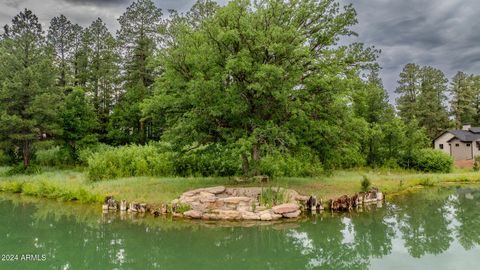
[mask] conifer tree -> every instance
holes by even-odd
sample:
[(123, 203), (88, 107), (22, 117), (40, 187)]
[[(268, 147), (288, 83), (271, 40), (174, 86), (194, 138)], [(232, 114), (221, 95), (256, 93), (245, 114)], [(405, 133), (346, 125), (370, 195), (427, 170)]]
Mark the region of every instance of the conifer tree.
[(159, 41), (159, 29), (162, 24), (162, 11), (150, 0), (137, 0), (130, 5), (122, 16), (118, 20), (120, 24), (120, 28), (117, 33), (118, 45), (122, 53), (123, 83), (124, 91), (120, 97), (119, 103), (116, 107), (109, 128), (109, 137), (116, 143), (127, 143), (131, 142), (144, 143), (148, 134), (152, 133), (151, 126), (146, 119), (142, 119), (142, 115), (140, 107), (141, 102), (146, 98), (151, 95), (151, 86), (154, 80), (154, 69), (149, 62)]
[(36, 15), (26, 8), (12, 19), (12, 24), (4, 26), (4, 32), (1, 43), (0, 64), (1, 83), (0, 92), (0, 140), (7, 141), (21, 149), (24, 167), (29, 167), (32, 151), (32, 144), (41, 139), (50, 138), (55, 135), (61, 133), (58, 123), (58, 107), (61, 103), (61, 94), (55, 86), (55, 79), (56, 75), (52, 63), (52, 53), (46, 45), (44, 33)]
[(457, 128), (461, 128), (462, 125), (466, 124), (470, 124), (474, 123), (476, 110), (475, 105), (475, 93), (472, 82), (472, 76), (467, 75), (463, 72), (459, 71), (453, 78), (451, 83), (452, 105), (452, 114), (454, 115)]

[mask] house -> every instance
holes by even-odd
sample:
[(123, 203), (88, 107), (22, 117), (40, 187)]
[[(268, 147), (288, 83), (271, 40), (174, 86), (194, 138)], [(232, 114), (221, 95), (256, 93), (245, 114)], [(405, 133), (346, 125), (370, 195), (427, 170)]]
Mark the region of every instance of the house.
[(462, 130), (449, 130), (444, 132), (437, 137), (433, 141), (433, 148), (443, 151), (451, 156), (456, 160), (472, 160), (475, 156), (480, 155), (480, 127), (472, 127), (469, 125), (464, 125)]

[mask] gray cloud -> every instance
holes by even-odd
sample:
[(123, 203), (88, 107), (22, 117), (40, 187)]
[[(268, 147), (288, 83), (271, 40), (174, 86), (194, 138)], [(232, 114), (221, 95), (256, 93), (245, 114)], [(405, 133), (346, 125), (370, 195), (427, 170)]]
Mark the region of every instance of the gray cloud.
[(130, 2), (129, 0), (104, 0), (100, 1), (96, 0), (64, 0), (64, 2), (71, 3), (77, 5), (85, 5), (104, 6), (109, 5), (124, 4)]
[[(394, 92), (398, 75), (406, 63), (413, 62), (422, 65), (429, 65), (442, 69), (450, 79), (459, 69), (468, 73), (480, 73), (480, 32), (477, 27), (480, 23), (480, 1), (475, 0), (339, 0), (342, 4), (353, 3), (358, 13), (359, 24), (353, 28), (360, 35), (355, 41), (363, 42), (369, 46), (373, 45), (382, 50), (379, 61), (383, 68), (381, 74), (392, 101), (395, 99)], [(29, 8), (37, 15), (46, 28), (51, 18), (60, 14), (64, 14), (74, 22), (86, 27), (98, 17), (103, 19), (113, 33), (118, 27), (117, 19), (134, 0), (0, 0), (0, 24), (10, 23), (11, 19), (22, 9)], [(187, 11), (196, 0), (154, 0), (166, 15), (168, 9), (173, 9), (183, 12)], [(220, 4), (226, 4), (229, 0), (219, 0)]]
[(480, 24), (480, 17), (478, 13), (480, 9), (480, 1), (474, 0), (404, 0), (400, 1), (388, 0), (341, 0), (343, 4), (352, 2), (357, 11), (359, 22), (354, 28), (359, 35), (358, 40), (369, 45), (374, 45), (382, 51), (379, 61), (383, 69), (381, 73), (385, 86), (389, 92), (391, 102), (395, 99), (394, 91), (398, 77), (404, 65), (410, 62), (414, 62), (420, 65), (429, 65), (441, 69), (449, 79), (459, 70), (469, 73), (480, 74), (480, 33), (477, 29)]

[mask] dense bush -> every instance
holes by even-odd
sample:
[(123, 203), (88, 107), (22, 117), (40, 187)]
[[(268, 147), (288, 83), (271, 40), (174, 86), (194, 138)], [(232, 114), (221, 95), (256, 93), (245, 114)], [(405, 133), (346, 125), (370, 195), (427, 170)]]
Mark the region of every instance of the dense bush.
[(476, 156), (474, 159), (474, 163), (473, 170), (476, 171), (480, 171), (480, 156)]
[(239, 153), (232, 149), (223, 147), (219, 145), (211, 145), (206, 148), (176, 155), (174, 160), (175, 174), (181, 176), (228, 176), (241, 174), (241, 161)]
[(6, 151), (0, 150), (0, 166), (5, 166), (9, 164), (10, 162), (10, 157), (4, 152)]
[(21, 163), (9, 169), (6, 173), (7, 176), (10, 176), (20, 174), (31, 175), (40, 173), (41, 171), (40, 167), (39, 167), (35, 165), (30, 165), (27, 167), (22, 163)]
[(410, 155), (405, 156), (402, 161), (400, 165), (405, 168), (412, 169), (425, 172), (439, 172), (446, 173), (451, 172), (453, 165), (453, 159), (447, 154), (443, 152), (438, 150), (428, 149), (420, 149), (422, 150), (415, 151)]
[[(175, 152), (167, 145), (157, 143), (144, 146), (133, 145), (114, 148), (107, 147), (95, 152), (94, 149), (80, 151), (80, 160), (88, 159), (88, 175), (91, 180), (95, 181), (120, 177), (143, 176), (229, 176), (242, 174), (242, 161), (238, 150), (217, 145), (213, 145), (183, 153)], [(304, 151), (293, 154), (272, 151), (268, 153), (264, 153), (263, 157), (259, 163), (255, 165), (259, 174), (273, 176), (314, 176), (322, 173), (323, 169), (319, 160), (312, 152)]]
[(173, 160), (174, 156), (173, 152), (162, 152), (160, 148), (152, 145), (143, 146), (131, 145), (108, 149), (104, 151), (95, 153), (88, 159), (88, 178), (95, 181), (120, 177), (141, 176), (165, 176), (174, 174)]
[(112, 150), (115, 148), (113, 147), (102, 143), (99, 143), (90, 145), (80, 148), (77, 152), (77, 162), (81, 165), (88, 165), (88, 161), (93, 155), (98, 153), (102, 153), (108, 150)]
[(320, 174), (324, 171), (321, 163), (318, 158), (314, 155), (307, 151), (303, 151), (295, 154), (281, 153), (277, 152), (267, 155), (261, 159), (259, 166), (259, 174), (266, 175), (274, 177), (279, 177), (283, 176), (290, 177), (296, 176), (301, 177), (315, 176)]
[(88, 175), (91, 180), (95, 181), (120, 177), (142, 176), (222, 176), (235, 175), (241, 173), (241, 164), (240, 159), (236, 156), (234, 151), (217, 146), (213, 146), (198, 150), (185, 153), (180, 153), (172, 151), (168, 146), (160, 144), (152, 144), (145, 146), (132, 145), (114, 148), (108, 147), (96, 152), (90, 150), (81, 152), (80, 157), (81, 161), (87, 158), (88, 162)]
[(43, 166), (56, 166), (56, 167), (74, 164), (74, 160), (68, 148), (57, 146), (53, 147), (48, 149), (36, 151), (35, 156), (35, 164)]

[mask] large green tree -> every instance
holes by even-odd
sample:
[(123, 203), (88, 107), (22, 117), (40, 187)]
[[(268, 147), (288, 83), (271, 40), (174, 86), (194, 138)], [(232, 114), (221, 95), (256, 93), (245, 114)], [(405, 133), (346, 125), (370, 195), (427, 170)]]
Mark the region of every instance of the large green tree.
[(154, 53), (156, 47), (160, 42), (159, 29), (162, 24), (162, 14), (161, 9), (157, 8), (152, 0), (137, 0), (130, 5), (122, 16), (118, 20), (120, 24), (120, 28), (117, 34), (118, 45), (122, 53), (123, 82), (124, 90), (116, 107), (109, 128), (109, 136), (116, 143), (127, 143), (131, 142), (144, 143), (147, 136), (152, 134), (152, 128), (148, 119), (142, 119), (140, 104), (151, 92), (150, 88), (154, 80), (154, 68), (149, 63), (150, 59)]
[(457, 128), (459, 128), (464, 124), (474, 124), (475, 116), (477, 111), (475, 105), (476, 95), (475, 91), (473, 87), (473, 76), (467, 74), (463, 72), (459, 71), (452, 79), (451, 86), (450, 90), (452, 95), (452, 113), (455, 118)]
[(428, 66), (421, 68), (420, 73), (421, 80), (420, 89), (420, 93), (418, 97), (418, 112), (417, 110), (419, 125), (426, 129), (428, 136), (432, 139), (449, 127), (448, 111), (446, 107), (447, 95), (447, 80), (444, 74), (441, 70)]
[(307, 145), (315, 149), (325, 159), (333, 155), (357, 152), (358, 130), (363, 122), (355, 120), (349, 108), (350, 82), (358, 79), (358, 72), (375, 59), (375, 51), (357, 43), (341, 47), (337, 43), (341, 37), (354, 34), (349, 28), (356, 23), (356, 15), (352, 6), (347, 6), (340, 12), (339, 4), (331, 0), (321, 2), (310, 0), (284, 2), (275, 0), (251, 1), (236, 0), (217, 10), (215, 14), (196, 28), (185, 22), (178, 25), (175, 40), (176, 46), (163, 50), (160, 57), (166, 71), (157, 83), (157, 95), (146, 103), (145, 110), (148, 117), (159, 117), (158, 112), (166, 119), (167, 128), (163, 137), (184, 151), (190, 149), (214, 143), (235, 146), (242, 155), (244, 173), (256, 173), (256, 167), (266, 150), (272, 146), (281, 149), (293, 149), (300, 145)]
[(118, 98), (119, 84), (119, 56), (116, 50), (116, 43), (115, 39), (109, 31), (104, 22), (99, 17), (86, 29), (83, 38), (83, 48), (81, 54), (85, 54), (79, 56), (79, 67), (83, 70), (84, 74), (79, 76), (85, 81), (86, 92), (90, 96), (100, 125), (98, 132), (103, 140), (107, 133), (107, 127), (110, 119), (110, 115), (113, 109), (114, 104)]
[(58, 69), (59, 78), (58, 79), (58, 85), (64, 88), (67, 84), (67, 81), (70, 81), (71, 71), (69, 63), (74, 46), (75, 36), (75, 30), (74, 26), (64, 15), (60, 15), (60, 16), (52, 18), (48, 32), (47, 38), (48, 42), (53, 48), (55, 52), (55, 62)]
[(88, 100), (83, 89), (76, 87), (71, 90), (65, 98), (63, 106), (60, 114), (62, 130), (63, 130), (62, 138), (71, 151), (74, 157), (76, 156), (77, 145), (79, 141), (86, 140), (95, 140), (94, 132), (98, 125), (94, 109)]
[(41, 25), (36, 16), (29, 10), (25, 9), (13, 18), (12, 24), (4, 26), (4, 32), (1, 43), (0, 56), (0, 86), (0, 140), (7, 141), (21, 149), (23, 156), (23, 165), (29, 166), (32, 153), (32, 143), (41, 139), (49, 138), (60, 132), (58, 122), (57, 107), (61, 102), (61, 94), (55, 86), (55, 79), (56, 75), (52, 63), (52, 52), (47, 48)]
[(421, 67), (412, 63), (410, 63), (405, 66), (400, 75), (396, 92), (399, 96), (397, 99), (397, 107), (400, 117), (407, 123), (415, 122), (422, 128), (426, 129), (428, 136), (432, 139), (450, 125), (448, 117), (448, 112), (446, 107), (447, 95), (447, 80), (444, 74), (441, 70), (428, 66)]
[(400, 74), (400, 78), (398, 81), (398, 86), (395, 91), (399, 96), (396, 101), (400, 117), (406, 122), (410, 122), (418, 117), (418, 97), (420, 94), (420, 77), (419, 73), (421, 68), (417, 65), (413, 63), (410, 63), (405, 66)]
[(402, 142), (404, 130), (404, 126), (398, 123), (396, 116), (395, 118), (393, 107), (389, 104), (388, 95), (379, 76), (378, 71), (374, 70), (367, 77), (365, 81), (361, 81), (355, 88), (353, 96), (353, 109), (356, 115), (362, 118), (367, 122), (369, 127), (363, 142), (363, 153), (365, 153), (367, 164), (372, 166), (381, 165), (392, 159), (396, 159), (401, 151), (398, 150), (402, 148)]
[(475, 111), (475, 115), (472, 124), (476, 126), (480, 126), (480, 75), (472, 75), (471, 78), (472, 82), (472, 86), (474, 93), (475, 98), (474, 99), (473, 104), (474, 102)]

